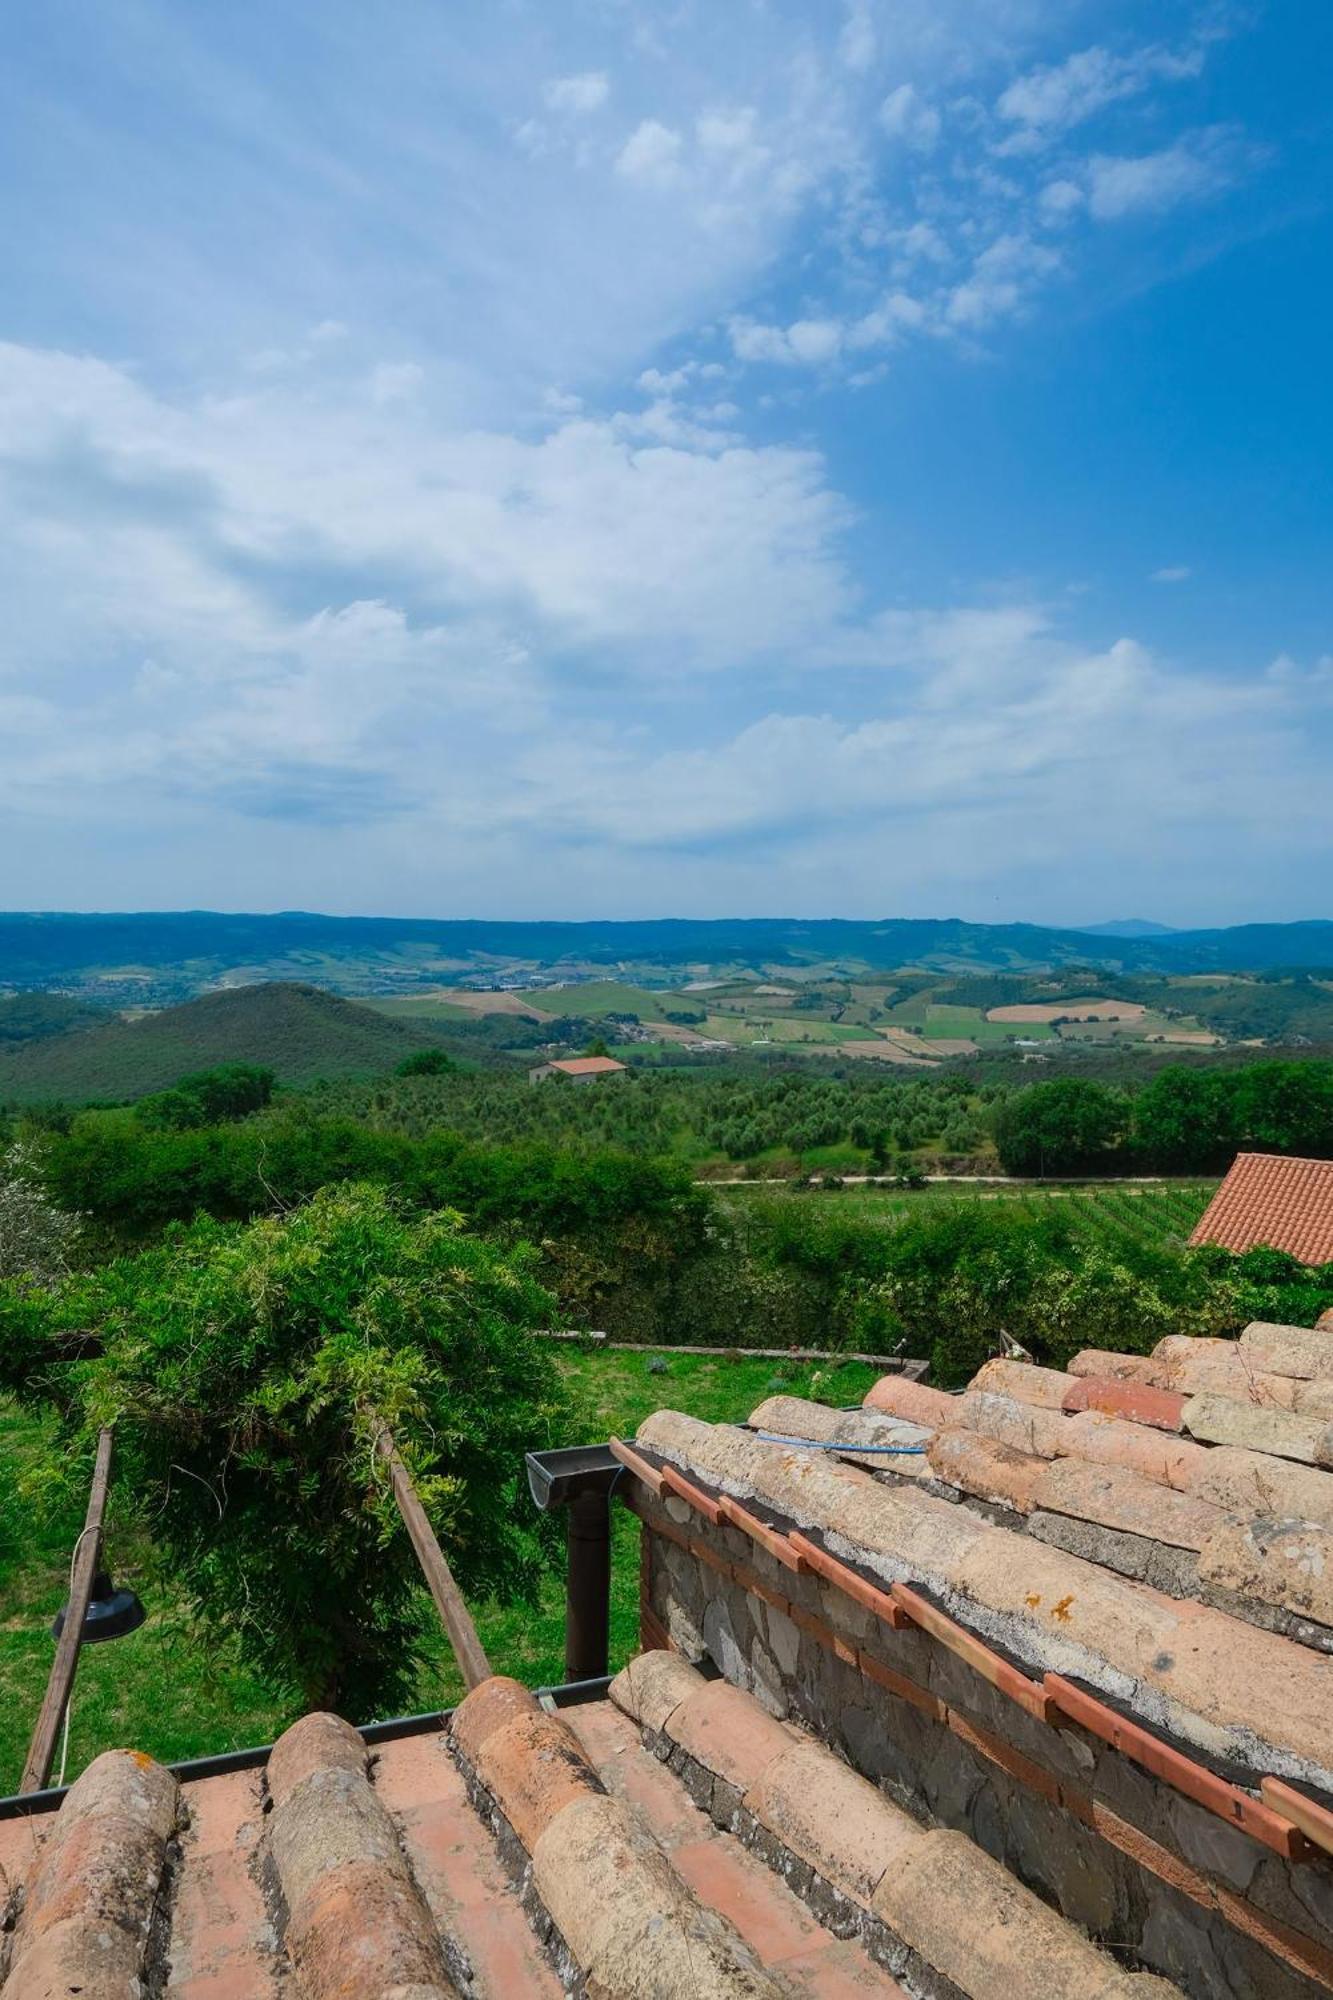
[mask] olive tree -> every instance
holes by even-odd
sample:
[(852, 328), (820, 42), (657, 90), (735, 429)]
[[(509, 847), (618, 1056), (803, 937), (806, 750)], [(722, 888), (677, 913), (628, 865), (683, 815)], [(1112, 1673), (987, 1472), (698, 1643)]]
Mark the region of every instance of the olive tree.
[(35, 1163), (26, 1148), (15, 1146), (0, 1162), (0, 1280), (10, 1279), (43, 1286), (56, 1282), (68, 1272), (80, 1226), (80, 1218), (57, 1206), (47, 1195), (35, 1171)]

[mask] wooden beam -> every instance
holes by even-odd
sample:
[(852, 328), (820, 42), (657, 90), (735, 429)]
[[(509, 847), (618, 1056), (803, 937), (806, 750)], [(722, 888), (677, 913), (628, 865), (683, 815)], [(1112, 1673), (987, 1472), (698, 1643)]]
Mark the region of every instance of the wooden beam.
[(387, 1429), (380, 1430), (376, 1448), (388, 1466), (394, 1497), (462, 1675), (469, 1690), (492, 1676), (492, 1670), (459, 1587), (422, 1506), (410, 1476)]
[(112, 1459), (113, 1435), (109, 1427), (100, 1431), (85, 1524), (73, 1558), (68, 1606), (38, 1719), (30, 1745), (19, 1787), (21, 1793), (40, 1791), (48, 1785), (57, 1741), (76, 1674), (85, 1619), (101, 1557), (103, 1527)]

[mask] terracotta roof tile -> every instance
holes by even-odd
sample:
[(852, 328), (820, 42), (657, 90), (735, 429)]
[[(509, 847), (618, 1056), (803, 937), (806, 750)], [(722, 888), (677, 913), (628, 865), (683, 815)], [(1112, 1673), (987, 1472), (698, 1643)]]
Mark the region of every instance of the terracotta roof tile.
[(349, 1730), (329, 1727), (336, 1719), (317, 1714), (295, 1724), (274, 1750), (280, 1764), (305, 1773), (281, 1797), (266, 1823), (265, 1844), (281, 1889), (286, 1918), (283, 1941), (302, 2000), (342, 2000), (359, 1989), (369, 1995), (406, 1989), (418, 2000), (452, 2000), (456, 1989), (446, 1970), (442, 1942), (404, 1855), (393, 1821), (366, 1776), (347, 1755)]
[(540, 1066), (571, 1076), (598, 1075), (621, 1072), (626, 1069), (626, 1065), (612, 1058), (598, 1056), (555, 1060)]
[[(499, 1681), (478, 1688), (458, 1713), (455, 1732), (392, 1737), (369, 1755), (361, 1736), (333, 1715), (309, 1715), (285, 1734), (261, 1769), (193, 1780), (184, 1787), (148, 1758), (113, 1752), (89, 1768), (58, 1813), (31, 1820), (5, 1852), (19, 1868), (21, 1914), (0, 1973), (4, 2000), (128, 2000), (142, 1989), (188, 2000), (452, 2000), (556, 2000), (570, 1986), (619, 2000), (775, 2000), (906, 1999), (866, 1950), (804, 1907), (777, 1873), (707, 1821), (681, 1779), (643, 1748), (610, 1702), (553, 1716), (516, 1683)], [(772, 1807), (798, 1850), (878, 1876), (888, 1851), (871, 1786), (840, 1766), (819, 1785), (799, 1762)], [(643, 1660), (621, 1678), (645, 1713), (667, 1719), (688, 1699), (703, 1713), (728, 1696), (727, 1728), (698, 1740), (721, 1743), (733, 1769), (743, 1744), (771, 1740), (780, 1752), (808, 1751), (809, 1739), (673, 1657)], [(169, 1898), (163, 1889), (165, 1857), (179, 1821), (185, 1822)], [(758, 1756), (746, 1782), (762, 1777), (771, 1758)], [(920, 1830), (887, 1805), (893, 1824)]]
[(1240, 1335), (1239, 1348), (1243, 1358), (1263, 1371), (1276, 1375), (1306, 1381), (1333, 1379), (1333, 1334), (1326, 1328), (1311, 1328), (1253, 1321)]
[(1250, 1153), (1239, 1154), (1191, 1236), (1191, 1244), (1216, 1244), (1238, 1253), (1262, 1245), (1284, 1250), (1304, 1263), (1316, 1266), (1333, 1260), (1333, 1161)]
[[(933, 1602), (964, 1607), (964, 1619), (1038, 1675), (1047, 1670), (1134, 1694), (1187, 1738), (1264, 1771), (1301, 1767), (1319, 1783), (1333, 1785), (1333, 1730), (1326, 1690), (1333, 1667), (1323, 1654), (1221, 1609), (1147, 1588), (1117, 1562), (1086, 1559), (1024, 1533), (1024, 1518), (1004, 1527), (915, 1487), (887, 1485), (875, 1475), (793, 1447), (762, 1443), (743, 1432), (661, 1411), (641, 1428), (639, 1442), (696, 1477), (750, 1496), (884, 1582), (924, 1588)], [(1250, 1519), (1271, 1512), (1291, 1472), (1333, 1485), (1333, 1476), (1255, 1452), (1231, 1452), (1226, 1493), (1206, 1487), (1202, 1475), (1224, 1453), (1094, 1411), (1070, 1417), (975, 1389), (949, 1402), (956, 1427), (974, 1436), (935, 1439), (931, 1465), (958, 1473), (958, 1488), (1079, 1519), (1091, 1528), (1193, 1553), (1221, 1523), (1219, 1508), (1251, 1486)], [(1090, 1448), (1105, 1451), (1104, 1470), (1086, 1462)], [(1281, 1568), (1269, 1565), (1266, 1588), (1277, 1588)], [(1257, 1419), (1279, 1415), (1236, 1404)]]
[[(789, 1875), (793, 1859), (875, 1919), (957, 1992), (982, 2000), (1002, 1993), (1023, 2000), (1128, 2000), (1137, 1993), (1174, 1994), (1171, 1984), (1121, 1973), (1112, 1958), (1015, 1880), (1002, 1865), (963, 1834), (929, 1829), (845, 1764), (817, 1737), (789, 1728), (782, 1740), (771, 1734), (762, 1774), (744, 1789), (743, 1811), (757, 1822), (773, 1866)], [(696, 1677), (697, 1692), (679, 1703), (666, 1724), (666, 1741), (707, 1773), (725, 1779), (726, 1737), (691, 1726), (718, 1686)], [(733, 1687), (727, 1710), (740, 1728), (776, 1728), (750, 1695)], [(611, 1698), (644, 1723), (633, 1678), (622, 1674), (612, 1686)], [(726, 1796), (712, 1810), (724, 1817), (732, 1811)]]
[(122, 1750), (99, 1756), (74, 1785), (27, 1878), (24, 1903), (13, 1941), (5, 1987), (24, 2000), (63, 2000), (75, 1992), (91, 2000), (123, 2000), (138, 1992), (168, 1843), (178, 1823), (179, 1793), (175, 1779), (150, 1760)]
[(1009, 1359), (995, 1359), (985, 1364), (973, 1378), (973, 1389), (1000, 1394), (1037, 1407), (1060, 1411), (1071, 1386), (1071, 1377), (1061, 1371)]

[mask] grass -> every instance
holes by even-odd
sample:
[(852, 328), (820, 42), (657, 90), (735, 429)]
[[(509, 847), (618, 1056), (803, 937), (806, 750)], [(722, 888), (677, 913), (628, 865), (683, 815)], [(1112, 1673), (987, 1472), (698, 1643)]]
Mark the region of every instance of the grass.
[(1078, 1239), (1110, 1251), (1133, 1242), (1153, 1248), (1182, 1244), (1198, 1221), (1217, 1187), (1216, 1181), (1189, 1180), (1135, 1186), (1122, 1183), (996, 1187), (983, 1184), (933, 1183), (914, 1191), (854, 1185), (833, 1193), (809, 1192), (788, 1196), (758, 1185), (751, 1193), (742, 1183), (725, 1189), (726, 1200), (795, 1199), (806, 1207), (867, 1215), (891, 1227), (901, 1215), (925, 1203), (987, 1201), (1016, 1204), (1031, 1214), (1056, 1200), (1073, 1223)]
[[(232, 1648), (201, 1628), (157, 1569), (145, 1529), (122, 1515), (108, 1524), (107, 1551), (117, 1579), (138, 1588), (151, 1614), (139, 1633), (82, 1654), (72, 1713), (68, 1775), (70, 1779), (105, 1748), (127, 1744), (167, 1762), (272, 1740), (300, 1711), (292, 1692), (267, 1684), (245, 1668)], [(86, 1494), (72, 1490), (48, 1511), (25, 1505), (15, 1488), (50, 1464), (48, 1427), (41, 1418), (0, 1399), (0, 1748), (0, 1795), (15, 1789), (53, 1655), (49, 1626), (66, 1593), (70, 1554), (82, 1522)], [(743, 1358), (570, 1350), (557, 1356), (572, 1401), (571, 1442), (631, 1434), (649, 1413), (666, 1406), (712, 1421), (741, 1420), (774, 1388), (834, 1403), (859, 1402), (875, 1372), (858, 1364), (818, 1367)], [(494, 1667), (534, 1686), (563, 1680), (564, 1576), (559, 1566), (544, 1580), (537, 1607), (475, 1606), (478, 1630)], [(638, 1523), (619, 1507), (614, 1516), (612, 1668), (624, 1663), (638, 1643)], [(433, 1625), (411, 1704), (422, 1711), (451, 1706), (463, 1693), (447, 1644)]]

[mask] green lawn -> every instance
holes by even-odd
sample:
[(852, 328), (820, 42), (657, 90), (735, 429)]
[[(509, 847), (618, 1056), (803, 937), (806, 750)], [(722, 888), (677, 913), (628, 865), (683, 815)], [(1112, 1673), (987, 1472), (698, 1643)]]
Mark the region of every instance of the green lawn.
[[(273, 1739), (300, 1710), (292, 1693), (266, 1684), (241, 1666), (233, 1650), (199, 1628), (157, 1569), (145, 1530), (120, 1516), (109, 1523), (107, 1553), (117, 1578), (138, 1588), (151, 1613), (145, 1627), (128, 1639), (83, 1651), (72, 1711), (68, 1775), (71, 1779), (102, 1749), (127, 1744), (168, 1762)], [(38, 1511), (15, 1496), (15, 1485), (49, 1460), (43, 1421), (0, 1399), (0, 1795), (15, 1789), (53, 1655), (48, 1626), (65, 1595), (70, 1554), (81, 1524), (86, 1495), (72, 1490), (54, 1507)], [(778, 1388), (837, 1404), (859, 1402), (875, 1372), (855, 1363), (822, 1368), (728, 1357), (570, 1351), (558, 1356), (574, 1405), (570, 1442), (598, 1441), (613, 1433), (629, 1436), (650, 1412), (668, 1406), (710, 1420), (743, 1420), (762, 1397)], [(557, 1568), (545, 1582), (538, 1607), (474, 1606), (481, 1635), (494, 1667), (535, 1685), (563, 1679), (563, 1573)], [(623, 1509), (615, 1510), (612, 1626), (613, 1668), (630, 1656), (637, 1637), (637, 1522)], [(450, 1706), (463, 1692), (443, 1636), (431, 1640), (411, 1706), (426, 1710)]]

